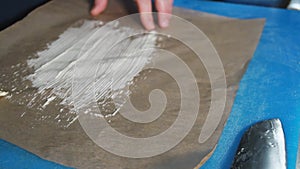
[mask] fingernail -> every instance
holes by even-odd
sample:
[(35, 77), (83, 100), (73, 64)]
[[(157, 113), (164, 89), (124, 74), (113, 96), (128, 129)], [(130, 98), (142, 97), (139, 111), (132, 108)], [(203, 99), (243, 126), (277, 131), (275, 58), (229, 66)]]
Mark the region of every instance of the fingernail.
[(165, 28), (169, 26), (169, 20), (170, 18), (166, 15), (168, 14), (162, 14), (159, 21), (160, 27)]
[(90, 12), (93, 16), (98, 15), (96, 13), (96, 9), (94, 7)]
[(166, 20), (162, 20), (160, 26), (163, 28), (165, 28), (169, 26), (169, 20), (167, 18)]
[(152, 22), (154, 21), (150, 22), (149, 22), (146, 29), (149, 30), (153, 30), (155, 27), (154, 23)]
[(142, 13), (141, 15), (141, 19), (144, 26), (147, 30), (151, 30), (155, 29), (155, 27), (152, 15), (151, 13)]

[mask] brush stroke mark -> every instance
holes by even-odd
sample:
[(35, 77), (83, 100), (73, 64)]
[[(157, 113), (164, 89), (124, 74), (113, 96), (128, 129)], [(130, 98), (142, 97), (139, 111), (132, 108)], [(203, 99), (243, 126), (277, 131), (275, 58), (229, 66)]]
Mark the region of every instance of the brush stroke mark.
[[(132, 33), (138, 33), (138, 31), (127, 27), (119, 27), (117, 22), (111, 22), (102, 26), (104, 22), (98, 21), (91, 21), (85, 20), (80, 27), (72, 27), (68, 29), (55, 41), (48, 45), (47, 49), (36, 53), (38, 57), (27, 61), (28, 65), (34, 68), (35, 72), (27, 77), (32, 83), (33, 87), (38, 88), (38, 93), (42, 95), (49, 95), (43, 107), (47, 106), (51, 101), (55, 100), (55, 96), (62, 99), (61, 104), (68, 106), (71, 110), (76, 112), (83, 107), (87, 106), (93, 99), (100, 100), (115, 96), (114, 92), (120, 92), (142, 69), (149, 60), (153, 50), (148, 50), (141, 53), (135, 53), (134, 51), (141, 48), (148, 47), (154, 48), (156, 40), (155, 34), (142, 35), (125, 39)], [(112, 51), (110, 50), (113, 45), (120, 40), (120, 44)], [(76, 116), (70, 123), (74, 122), (77, 118)], [(77, 82), (76, 88), (72, 83)], [(85, 65), (83, 68), (77, 65)], [(74, 67), (77, 66), (75, 71)]]

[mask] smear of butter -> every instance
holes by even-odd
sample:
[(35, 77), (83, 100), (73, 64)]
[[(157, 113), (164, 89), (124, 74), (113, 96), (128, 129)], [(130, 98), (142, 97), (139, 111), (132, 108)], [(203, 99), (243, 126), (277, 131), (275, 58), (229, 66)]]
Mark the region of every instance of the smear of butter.
[(0, 97), (3, 97), (8, 95), (9, 93), (4, 91), (0, 91)]
[[(111, 94), (125, 87), (143, 68), (149, 61), (154, 50), (156, 41), (156, 37), (154, 33), (143, 34), (143, 30), (137, 30), (126, 27), (118, 27), (118, 23), (115, 21), (99, 27), (102, 23), (98, 21), (86, 21), (79, 27), (74, 27), (67, 29), (64, 33), (60, 35), (58, 39), (50, 44), (46, 50), (37, 52), (38, 57), (27, 61), (28, 65), (34, 68), (35, 72), (26, 78), (31, 80), (33, 87), (38, 88), (38, 92), (42, 95), (48, 94), (47, 100), (43, 106), (44, 108), (52, 102), (56, 98), (50, 96), (56, 96), (62, 100), (60, 103), (74, 108), (79, 109), (87, 105), (94, 100), (100, 100), (107, 97), (109, 93)], [(140, 35), (132, 36), (136, 34)]]

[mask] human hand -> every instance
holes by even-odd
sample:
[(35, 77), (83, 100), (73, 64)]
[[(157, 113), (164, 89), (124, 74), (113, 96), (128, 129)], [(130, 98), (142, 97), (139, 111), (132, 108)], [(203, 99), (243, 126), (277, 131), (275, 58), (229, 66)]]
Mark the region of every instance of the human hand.
[[(158, 23), (160, 27), (164, 28), (169, 26), (170, 16), (172, 15), (167, 15), (172, 13), (172, 10), (173, 0), (155, 0), (155, 6), (158, 12)], [(143, 25), (147, 30), (151, 30), (155, 28), (152, 14), (150, 14), (152, 11), (152, 4), (151, 0), (135, 0), (137, 4), (140, 14), (141, 12), (140, 18)], [(95, 0), (95, 4), (90, 13), (94, 16), (100, 15), (99, 14), (104, 11), (107, 6), (108, 2), (108, 0)]]

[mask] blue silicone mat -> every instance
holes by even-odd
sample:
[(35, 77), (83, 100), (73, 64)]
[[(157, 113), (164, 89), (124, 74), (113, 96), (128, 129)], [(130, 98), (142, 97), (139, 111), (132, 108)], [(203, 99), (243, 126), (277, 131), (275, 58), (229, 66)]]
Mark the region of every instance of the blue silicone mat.
[(202, 168), (212, 169), (217, 169), (230, 168), (235, 153), (242, 135), (249, 126), (259, 121), (274, 118), (279, 118), (282, 122), (286, 138), (287, 162), (289, 169), (295, 169), (296, 159), (298, 147), (298, 141), (300, 129), (300, 12), (288, 10), (253, 6), (239, 5), (219, 2), (199, 1), (192, 1), (176, 0), (175, 6), (187, 8), (216, 14), (236, 18), (246, 19), (259, 18), (266, 18), (266, 22), (264, 30), (258, 46), (245, 74), (242, 78), (232, 110), (224, 129), (215, 152)]
[(62, 166), (63, 165), (56, 164), (52, 162), (41, 159), (41, 158), (18, 147), (5, 141), (0, 139), (0, 168), (3, 169), (70, 169), (70, 168)]

